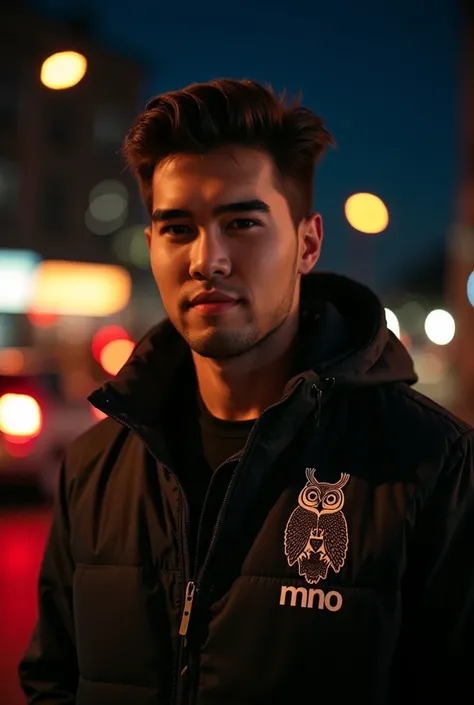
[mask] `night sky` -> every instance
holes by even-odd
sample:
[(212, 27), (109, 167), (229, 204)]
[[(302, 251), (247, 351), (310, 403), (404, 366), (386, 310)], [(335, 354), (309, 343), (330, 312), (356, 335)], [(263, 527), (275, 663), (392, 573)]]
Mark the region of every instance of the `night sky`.
[[(456, 145), (459, 21), (456, 5), (452, 0), (336, 0), (332, 2), (267, 0), (246, 0), (232, 3), (214, 0), (163, 2), (147, 0), (99, 0), (94, 9), (95, 37), (110, 47), (146, 59), (148, 74), (142, 101), (157, 93), (215, 77), (249, 77), (295, 94), (302, 90), (304, 104), (319, 113), (337, 140), (337, 149), (329, 152), (317, 172), (316, 207), (325, 217), (325, 242), (321, 268), (351, 273), (350, 256), (359, 251), (358, 259), (369, 258), (363, 275), (381, 294), (390, 291), (410, 272), (440, 252), (446, 232), (453, 217), (453, 199), (457, 178)], [(354, 233), (344, 218), (345, 198), (357, 191), (372, 191), (386, 201), (391, 217), (390, 227), (382, 234), (376, 237)], [(29, 4), (56, 18), (66, 18), (85, 5), (75, 0), (35, 0)]]

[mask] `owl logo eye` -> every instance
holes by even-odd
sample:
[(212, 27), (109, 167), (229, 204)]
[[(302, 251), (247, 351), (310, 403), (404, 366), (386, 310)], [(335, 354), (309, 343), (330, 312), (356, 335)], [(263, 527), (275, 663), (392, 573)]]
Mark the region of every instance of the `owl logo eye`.
[(308, 509), (316, 509), (320, 502), (321, 498), (321, 494), (318, 488), (310, 487), (305, 487), (301, 494), (300, 499), (304, 506), (308, 507)]
[(343, 501), (343, 494), (338, 490), (330, 491), (324, 496), (323, 501), (323, 508), (330, 510), (334, 510), (339, 508)]

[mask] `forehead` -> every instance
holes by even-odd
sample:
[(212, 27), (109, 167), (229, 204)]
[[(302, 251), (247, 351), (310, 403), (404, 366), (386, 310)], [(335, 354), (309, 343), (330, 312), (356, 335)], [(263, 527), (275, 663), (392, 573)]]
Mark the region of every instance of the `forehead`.
[(153, 207), (169, 207), (175, 203), (180, 205), (195, 200), (215, 201), (223, 198), (229, 201), (236, 201), (240, 199), (256, 198), (269, 199), (273, 194), (278, 195), (275, 185), (275, 170), (271, 158), (258, 150), (241, 147), (227, 147), (202, 155), (176, 155), (156, 167), (153, 178)]

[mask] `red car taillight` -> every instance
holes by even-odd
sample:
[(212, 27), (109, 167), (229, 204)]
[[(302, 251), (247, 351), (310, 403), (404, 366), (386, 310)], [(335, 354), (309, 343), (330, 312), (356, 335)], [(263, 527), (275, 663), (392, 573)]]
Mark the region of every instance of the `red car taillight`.
[(24, 443), (39, 435), (41, 431), (43, 422), (41, 409), (37, 401), (31, 396), (24, 394), (7, 393), (0, 397), (0, 430), (10, 442), (17, 443)]

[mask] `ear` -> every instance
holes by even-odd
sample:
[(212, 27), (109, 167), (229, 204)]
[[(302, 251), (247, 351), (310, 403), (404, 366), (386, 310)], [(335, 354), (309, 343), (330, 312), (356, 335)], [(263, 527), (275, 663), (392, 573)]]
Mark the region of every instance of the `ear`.
[(315, 213), (299, 225), (299, 233), (301, 244), (301, 252), (299, 262), (299, 273), (303, 275), (308, 274), (316, 264), (319, 259), (323, 237), (323, 227), (322, 218), (319, 213)]
[(152, 234), (151, 227), (149, 226), (145, 228), (144, 232), (146, 237), (148, 248), (150, 251), (151, 247), (151, 240)]

